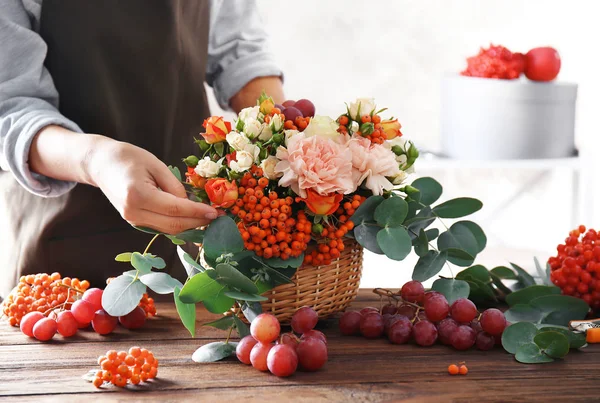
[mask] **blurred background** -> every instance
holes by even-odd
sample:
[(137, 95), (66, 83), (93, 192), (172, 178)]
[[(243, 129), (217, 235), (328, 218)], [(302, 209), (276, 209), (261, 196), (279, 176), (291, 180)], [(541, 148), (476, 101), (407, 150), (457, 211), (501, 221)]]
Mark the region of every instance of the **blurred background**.
[[(271, 35), (271, 47), (285, 74), (285, 91), (288, 99), (308, 98), (316, 104), (317, 113), (337, 117), (344, 109), (344, 103), (359, 97), (375, 97), (378, 106), (385, 107), (402, 123), (404, 136), (414, 141), (424, 156), (417, 163), (413, 180), (420, 176), (433, 176), (445, 187), (444, 199), (460, 196), (476, 197), (483, 201), (485, 207), (471, 218), (481, 225), (488, 237), (488, 247), (476, 260), (489, 268), (512, 261), (532, 270), (534, 255), (544, 263), (572, 228), (581, 223), (595, 228), (599, 227), (600, 207), (594, 202), (600, 199), (594, 187), (599, 164), (595, 159), (600, 143), (597, 134), (598, 54), (590, 45), (600, 32), (593, 1), (527, 0), (463, 0), (445, 1), (423, 0), (327, 0), (303, 0), (300, 7), (274, 0), (259, 0), (266, 31)], [(579, 157), (534, 161), (484, 161), (476, 162), (427, 160), (425, 151), (443, 152), (440, 136), (440, 102), (442, 77), (449, 73), (457, 73), (465, 69), (467, 57), (477, 54), (480, 47), (488, 47), (491, 43), (505, 46), (512, 51), (525, 53), (533, 47), (552, 46), (559, 51), (563, 63), (557, 81), (578, 84), (575, 136)], [(394, 262), (367, 252), (361, 287), (399, 287), (410, 277), (416, 258), (412, 256), (403, 262)], [(213, 114), (228, 114), (220, 109), (212, 98)]]

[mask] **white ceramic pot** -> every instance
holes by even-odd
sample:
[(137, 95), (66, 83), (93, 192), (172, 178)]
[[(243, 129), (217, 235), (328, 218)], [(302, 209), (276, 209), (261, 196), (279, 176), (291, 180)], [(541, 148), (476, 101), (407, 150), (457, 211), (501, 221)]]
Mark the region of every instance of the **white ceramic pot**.
[(575, 154), (574, 134), (577, 85), (572, 83), (552, 82), (547, 83), (535, 82), (526, 79), (516, 80), (506, 80), (465, 77), (456, 74), (445, 76), (442, 81), (441, 118), (441, 129), (442, 151), (445, 156), (458, 159), (484, 160), (495, 159), (525, 159), (570, 157)]

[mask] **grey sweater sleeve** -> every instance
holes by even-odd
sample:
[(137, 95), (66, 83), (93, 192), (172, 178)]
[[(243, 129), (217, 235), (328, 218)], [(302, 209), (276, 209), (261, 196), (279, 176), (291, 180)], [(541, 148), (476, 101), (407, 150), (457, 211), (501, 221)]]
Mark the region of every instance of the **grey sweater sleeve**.
[(21, 0), (1, 0), (0, 5), (0, 169), (10, 171), (21, 185), (34, 194), (45, 197), (54, 197), (65, 193), (74, 187), (75, 183), (56, 180), (31, 172), (28, 165), (28, 158), (31, 142), (39, 130), (48, 125), (59, 125), (76, 132), (82, 132), (77, 125), (60, 114), (58, 110), (58, 95), (49, 72), (44, 67), (47, 46), (40, 36), (32, 30), (30, 17)]

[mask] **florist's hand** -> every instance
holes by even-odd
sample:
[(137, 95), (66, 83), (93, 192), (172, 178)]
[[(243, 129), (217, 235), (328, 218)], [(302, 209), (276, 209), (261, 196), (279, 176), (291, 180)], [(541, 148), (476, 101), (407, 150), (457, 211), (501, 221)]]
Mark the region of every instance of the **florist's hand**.
[(175, 234), (185, 230), (205, 225), (217, 217), (217, 212), (213, 207), (187, 199), (184, 187), (163, 163), (151, 153), (134, 145), (104, 138), (99, 140), (88, 161), (89, 182), (100, 188), (126, 221), (133, 225), (153, 228), (164, 233)]

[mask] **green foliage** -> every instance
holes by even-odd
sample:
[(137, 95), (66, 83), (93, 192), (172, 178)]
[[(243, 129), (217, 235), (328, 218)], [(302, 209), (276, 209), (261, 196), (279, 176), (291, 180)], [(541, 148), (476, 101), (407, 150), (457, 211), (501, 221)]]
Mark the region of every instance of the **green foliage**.
[(561, 333), (544, 329), (543, 331), (539, 331), (534, 338), (534, 343), (537, 344), (544, 353), (552, 358), (563, 358), (569, 351), (569, 341), (567, 337)]
[(355, 212), (351, 217), (351, 221), (357, 226), (363, 223), (368, 222), (373, 222), (375, 210), (385, 199), (381, 196), (371, 196), (364, 201)]
[(198, 243), (202, 243), (204, 240), (205, 232), (204, 230), (196, 229), (190, 229), (177, 234), (173, 236), (175, 238), (182, 241)]
[(210, 269), (195, 275), (188, 280), (181, 290), (180, 299), (186, 303), (195, 303), (200, 302), (217, 295), (223, 287), (216, 279), (216, 272), (212, 269)]
[(443, 218), (460, 218), (474, 213), (480, 210), (483, 205), (479, 200), (471, 198), (458, 198), (449, 200), (433, 208), (433, 213), (437, 216)]
[(174, 290), (174, 299), (179, 317), (186, 328), (190, 333), (192, 337), (195, 337), (196, 309), (195, 304), (191, 304), (183, 302), (180, 298), (180, 288), (176, 287)]
[(122, 274), (111, 281), (106, 287), (102, 296), (102, 308), (110, 315), (116, 317), (126, 315), (135, 309), (138, 305), (142, 297), (146, 290), (146, 287), (139, 279), (127, 274)]
[(513, 292), (506, 297), (506, 301), (510, 307), (517, 304), (528, 304), (534, 299), (538, 297), (546, 295), (559, 294), (561, 292), (559, 288), (554, 286), (532, 285), (532, 286)]
[(151, 272), (151, 273), (140, 276), (140, 281), (153, 291), (158, 294), (168, 294), (173, 293), (175, 288), (181, 289), (184, 286), (178, 280), (172, 277), (168, 274), (160, 272)]
[(262, 306), (257, 302), (245, 302), (241, 305), (241, 309), (244, 315), (249, 322), (252, 322), (256, 317), (262, 313)]
[(466, 281), (453, 279), (437, 279), (432, 285), (432, 290), (437, 291), (443, 294), (446, 298), (449, 304), (451, 304), (458, 299), (463, 298), (467, 298), (469, 295), (470, 289), (469, 285)]
[(215, 270), (217, 275), (216, 279), (219, 283), (230, 287), (239, 289), (247, 293), (254, 294), (259, 291), (256, 286), (249, 278), (245, 276), (238, 270), (230, 264), (226, 263), (221, 263), (216, 266)]
[(244, 243), (236, 225), (232, 218), (226, 216), (222, 216), (213, 221), (208, 227), (205, 232), (203, 245), (205, 255), (210, 258), (215, 259), (222, 255), (230, 253), (237, 253), (243, 251), (244, 247)]
[(226, 295), (228, 288), (224, 286), (216, 295), (208, 298), (202, 301), (204, 306), (209, 312), (217, 314), (221, 314), (226, 312), (232, 308), (235, 302), (235, 300)]
[(115, 257), (115, 261), (120, 262), (130, 262), (131, 260), (132, 253), (130, 252), (125, 252), (120, 254), (119, 254)]
[(381, 227), (399, 227), (404, 221), (408, 212), (408, 203), (399, 197), (390, 197), (382, 202), (375, 208), (374, 215), (375, 220)]
[(202, 346), (193, 353), (192, 358), (193, 361), (199, 363), (204, 363), (215, 362), (223, 359), (233, 355), (236, 349), (237, 343), (233, 342), (212, 342)]
[(517, 350), (515, 356), (516, 360), (522, 363), (530, 364), (545, 363), (552, 362), (554, 359), (545, 354), (543, 350), (535, 343), (528, 343), (520, 346)]
[(182, 176), (180, 171), (178, 167), (170, 166), (168, 166), (168, 168), (171, 172), (178, 180), (180, 182), (182, 182)]
[(510, 263), (517, 273), (517, 279), (519, 284), (522, 288), (531, 286), (536, 284), (534, 279), (532, 276), (519, 266), (513, 263)]
[(229, 297), (237, 300), (246, 301), (256, 302), (265, 301), (269, 299), (267, 298), (257, 294), (251, 294), (238, 291), (227, 291), (226, 290), (225, 295)]
[(384, 254), (379, 245), (377, 241), (377, 235), (381, 228), (381, 227), (371, 224), (364, 223), (366, 224), (361, 224), (354, 228), (354, 235), (358, 243), (366, 249), (374, 253), (379, 254)]
[(248, 335), (250, 335), (250, 330), (248, 326), (241, 320), (235, 315), (233, 317), (234, 324), (240, 338), (242, 338)]
[(432, 205), (434, 203), (441, 197), (443, 190), (442, 186), (434, 179), (430, 177), (423, 177), (416, 180), (410, 185), (419, 190), (420, 194), (420, 202), (428, 206)]
[(376, 238), (378, 246), (385, 254), (389, 259), (401, 261), (410, 253), (412, 246), (411, 240), (406, 230), (402, 227), (386, 227), (378, 231)]
[(517, 276), (514, 272), (514, 271), (507, 267), (503, 266), (492, 268), (491, 273), (496, 275), (497, 277), (501, 279), (516, 280)]
[(447, 255), (446, 252), (429, 251), (426, 255), (420, 257), (415, 267), (412, 275), (412, 279), (414, 280), (423, 282), (434, 276), (440, 272), (447, 259)]
[(537, 327), (534, 324), (526, 322), (522, 322), (518, 323), (515, 323), (505, 329), (502, 335), (502, 344), (505, 350), (511, 354), (515, 354), (520, 346), (525, 344), (532, 343), (534, 338), (538, 331)]
[(234, 326), (234, 321), (233, 316), (224, 316), (214, 321), (203, 324), (203, 326), (208, 326), (216, 328), (222, 330), (227, 330), (233, 326)]

